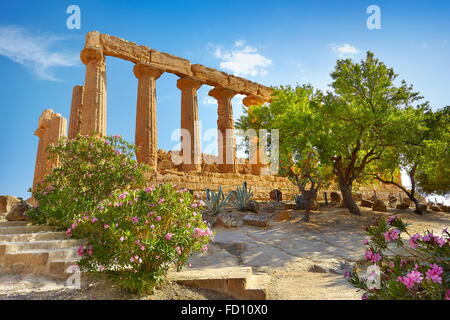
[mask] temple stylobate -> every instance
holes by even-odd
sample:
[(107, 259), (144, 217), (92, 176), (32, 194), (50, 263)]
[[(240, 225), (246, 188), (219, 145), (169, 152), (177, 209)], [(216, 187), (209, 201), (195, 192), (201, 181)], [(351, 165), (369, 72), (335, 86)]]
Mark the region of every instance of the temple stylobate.
[[(156, 170), (158, 165), (158, 152), (156, 92), (157, 79), (166, 72), (178, 75), (177, 86), (181, 94), (181, 130), (188, 133), (187, 137), (182, 134), (181, 151), (183, 162), (181, 169), (186, 172), (201, 171), (202, 155), (198, 122), (198, 111), (197, 90), (203, 85), (213, 86), (208, 95), (217, 100), (218, 110), (217, 126), (218, 134), (218, 149), (217, 166), (220, 173), (237, 173), (237, 164), (233, 112), (231, 100), (237, 94), (246, 95), (242, 103), (247, 106), (262, 104), (271, 100), (272, 88), (198, 64), (192, 64), (186, 59), (162, 52), (113, 36), (93, 31), (86, 35), (85, 45), (80, 54), (81, 61), (86, 65), (85, 81), (83, 86), (78, 85), (73, 88), (68, 137), (73, 139), (77, 134), (106, 136), (107, 103), (106, 72), (105, 56), (111, 56), (134, 63), (133, 71), (138, 81), (135, 140), (137, 148), (136, 158), (140, 162), (145, 163)], [(59, 131), (59, 135), (46, 140), (55, 143), (65, 134), (65, 129)], [(260, 164), (252, 164), (252, 174), (260, 175)], [(41, 166), (40, 159), (47, 155), (44, 149), (41, 156), (38, 153), (36, 167)], [(40, 176), (35, 178), (35, 184), (43, 178)]]

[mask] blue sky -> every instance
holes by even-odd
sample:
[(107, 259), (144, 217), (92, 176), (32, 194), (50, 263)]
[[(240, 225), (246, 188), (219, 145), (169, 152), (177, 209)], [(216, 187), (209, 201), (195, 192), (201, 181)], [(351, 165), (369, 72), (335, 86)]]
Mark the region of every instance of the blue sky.
[[(255, 1), (192, 1), (30, 1), (15, 0), (0, 2), (0, 146), (0, 194), (11, 194), (28, 197), (27, 190), (32, 183), (38, 138), (33, 135), (39, 116), (44, 109), (50, 108), (68, 118), (72, 87), (83, 83), (85, 67), (79, 60), (79, 53), (83, 46), (85, 33), (96, 30), (186, 58), (191, 61), (239, 75), (266, 85), (297, 84), (310, 83), (323, 90), (331, 81), (329, 75), (339, 57), (362, 58), (367, 50), (373, 51), (376, 55), (425, 96), (435, 110), (450, 104), (449, 90), (450, 60), (450, 1)], [(132, 143), (134, 135), (137, 80), (133, 75), (131, 63), (107, 57), (108, 123), (108, 134), (121, 134)], [(177, 143), (171, 140), (171, 132), (180, 126), (180, 93), (176, 86), (177, 76), (165, 73), (157, 82), (159, 148), (170, 149)], [(199, 114), (205, 131), (216, 126), (217, 108), (207, 96), (208, 86), (199, 89)], [(365, 12), (369, 5), (378, 5), (381, 10), (381, 30), (369, 30), (365, 24), (369, 15)], [(81, 30), (69, 30), (66, 25), (68, 6), (75, 4), (81, 8)], [(241, 112), (240, 96), (234, 99), (234, 113), (237, 118)]]

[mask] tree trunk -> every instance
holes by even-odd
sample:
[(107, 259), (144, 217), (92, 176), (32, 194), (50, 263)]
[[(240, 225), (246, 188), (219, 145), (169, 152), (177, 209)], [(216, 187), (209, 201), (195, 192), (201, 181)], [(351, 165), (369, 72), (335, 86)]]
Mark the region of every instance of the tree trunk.
[(316, 192), (311, 190), (304, 190), (302, 193), (304, 201), (305, 211), (305, 216), (302, 220), (305, 222), (309, 222), (310, 220), (310, 214), (311, 202), (316, 199)]
[(416, 208), (414, 212), (417, 214), (422, 215), (423, 215), (423, 212), (422, 207), (418, 199), (417, 199), (413, 196), (409, 196), (410, 200), (414, 202), (415, 206), (415, 208)]
[(355, 202), (352, 196), (352, 186), (348, 184), (343, 181), (340, 181), (343, 179), (339, 179), (339, 187), (342, 194), (344, 203), (346, 208), (348, 208), (349, 212), (356, 215), (361, 215), (361, 212), (359, 208)]

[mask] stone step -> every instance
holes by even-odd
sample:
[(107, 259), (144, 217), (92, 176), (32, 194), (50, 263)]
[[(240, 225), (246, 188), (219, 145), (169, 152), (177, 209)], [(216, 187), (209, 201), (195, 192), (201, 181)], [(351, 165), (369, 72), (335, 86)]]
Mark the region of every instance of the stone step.
[(71, 248), (81, 245), (82, 241), (74, 239), (68, 239), (66, 240), (59, 240), (37, 241), (13, 242), (0, 242), (0, 246), (4, 245), (6, 246), (5, 253), (11, 253), (24, 251), (36, 249), (52, 249)]
[(246, 299), (253, 300), (267, 300), (267, 289), (269, 286), (271, 278), (268, 274), (253, 274), (247, 282), (245, 290)]
[(0, 235), (5, 234), (17, 234), (43, 232), (54, 231), (55, 229), (54, 227), (48, 226), (31, 225), (29, 226), (14, 226), (0, 227)]
[[(36, 254), (34, 255), (47, 254), (48, 256), (48, 261), (54, 261), (68, 259), (74, 259), (78, 258), (77, 251), (78, 247), (71, 247), (67, 248), (47, 249), (29, 249), (20, 251), (15, 254)], [(5, 254), (8, 255), (9, 253)]]
[(17, 226), (23, 226), (32, 225), (32, 222), (26, 221), (14, 221), (0, 220), (0, 227)]
[(36, 241), (57, 240), (61, 240), (68, 239), (68, 236), (63, 232), (52, 231), (50, 232), (24, 233), (10, 234), (0, 234), (0, 242), (23, 242), (27, 241), (32, 242)]
[(266, 292), (270, 277), (267, 275), (253, 275), (251, 267), (226, 267), (224, 268), (193, 269), (177, 272), (172, 272), (168, 274), (168, 279), (171, 281), (190, 286), (218, 291), (227, 293), (237, 299), (251, 299), (253, 300), (266, 299)]

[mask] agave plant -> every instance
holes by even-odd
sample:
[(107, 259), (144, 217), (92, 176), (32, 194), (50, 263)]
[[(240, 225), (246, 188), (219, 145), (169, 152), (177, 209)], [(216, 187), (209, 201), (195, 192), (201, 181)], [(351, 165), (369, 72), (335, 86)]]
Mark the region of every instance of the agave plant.
[(244, 211), (247, 209), (247, 205), (248, 203), (251, 199), (253, 195), (252, 191), (249, 189), (247, 189), (247, 184), (245, 181), (242, 186), (242, 187), (238, 186), (230, 195), (234, 195), (233, 196), (231, 201), (233, 206), (240, 211)]
[(221, 209), (222, 208), (229, 203), (230, 195), (229, 193), (225, 198), (225, 196), (222, 190), (222, 187), (220, 186), (218, 191), (216, 192), (209, 190), (211, 189), (206, 189), (206, 199), (205, 204), (206, 210), (210, 215), (214, 216), (218, 214)]

